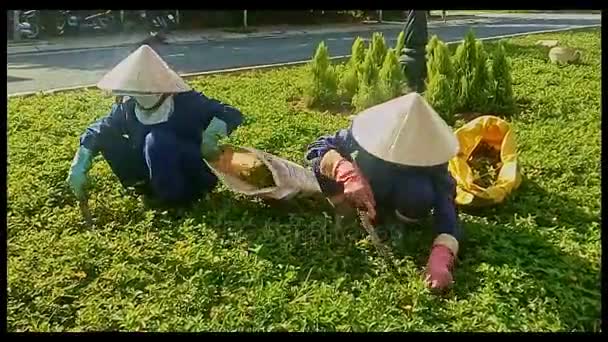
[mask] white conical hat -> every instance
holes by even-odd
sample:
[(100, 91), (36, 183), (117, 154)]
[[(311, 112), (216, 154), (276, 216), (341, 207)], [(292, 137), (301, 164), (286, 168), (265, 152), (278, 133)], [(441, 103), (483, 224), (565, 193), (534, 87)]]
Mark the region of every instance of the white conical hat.
[(163, 93), (178, 93), (190, 90), (190, 88), (180, 76), (171, 69), (161, 57), (148, 45), (143, 45), (128, 56), (117, 65), (100, 80), (97, 86), (103, 90), (110, 91), (116, 95), (160, 94)]
[(447, 162), (459, 152), (458, 140), (452, 130), (419, 93), (411, 93), (367, 109), (355, 117), (352, 124), (351, 131), (354, 138), (361, 147), (369, 153), (383, 160), (397, 164), (413, 166), (430, 166), (442, 164)]

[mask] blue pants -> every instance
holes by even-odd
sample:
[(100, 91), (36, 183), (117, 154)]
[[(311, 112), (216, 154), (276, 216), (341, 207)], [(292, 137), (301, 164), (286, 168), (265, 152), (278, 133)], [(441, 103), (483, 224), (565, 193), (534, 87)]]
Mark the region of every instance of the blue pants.
[(121, 182), (125, 187), (141, 184), (153, 198), (169, 205), (181, 205), (192, 201), (212, 190), (217, 184), (218, 180), (202, 159), (199, 146), (179, 140), (172, 132), (161, 129), (153, 129), (145, 137), (143, 145), (138, 148), (132, 144), (129, 139), (121, 136), (115, 137), (101, 147), (101, 153)]
[(438, 234), (446, 233), (451, 235), (458, 239), (462, 238), (462, 230), (458, 223), (457, 212), (454, 203), (456, 192), (454, 180), (449, 176), (448, 183), (444, 184), (439, 188), (437, 182), (433, 182), (430, 177), (411, 173), (405, 177), (401, 177), (395, 185), (390, 191), (385, 206), (390, 208), (390, 210), (396, 210), (401, 214), (412, 219), (419, 219), (429, 216), (433, 210), (434, 225), (435, 233)]

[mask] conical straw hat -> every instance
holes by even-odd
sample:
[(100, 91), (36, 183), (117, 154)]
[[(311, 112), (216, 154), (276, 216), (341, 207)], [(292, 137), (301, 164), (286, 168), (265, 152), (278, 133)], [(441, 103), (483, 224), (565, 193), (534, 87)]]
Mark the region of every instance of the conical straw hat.
[(143, 45), (128, 56), (117, 65), (100, 80), (97, 86), (103, 90), (110, 91), (116, 95), (160, 94), (163, 93), (178, 93), (190, 90), (190, 88), (181, 77), (170, 68), (154, 50), (147, 45)]
[(369, 153), (383, 160), (397, 164), (413, 166), (431, 166), (446, 163), (458, 153), (459, 149), (458, 141), (452, 130), (419, 93), (411, 93), (370, 108), (357, 115), (353, 120), (351, 131), (354, 138), (361, 147)]

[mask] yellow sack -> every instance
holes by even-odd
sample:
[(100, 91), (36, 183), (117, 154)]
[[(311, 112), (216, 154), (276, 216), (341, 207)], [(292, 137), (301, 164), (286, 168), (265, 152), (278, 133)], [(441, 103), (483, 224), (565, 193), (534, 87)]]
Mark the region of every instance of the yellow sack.
[[(508, 195), (520, 186), (522, 179), (521, 171), (518, 162), (517, 146), (514, 133), (507, 122), (495, 116), (481, 116), (469, 122), (455, 132), (460, 145), (460, 153), (449, 162), (449, 171), (456, 181), (457, 185), (456, 204), (464, 206), (489, 206), (503, 202)], [(474, 183), (476, 179), (469, 163), (469, 159), (478, 145), (483, 142), (499, 151), (501, 166), (496, 179), (490, 187), (484, 188)]]

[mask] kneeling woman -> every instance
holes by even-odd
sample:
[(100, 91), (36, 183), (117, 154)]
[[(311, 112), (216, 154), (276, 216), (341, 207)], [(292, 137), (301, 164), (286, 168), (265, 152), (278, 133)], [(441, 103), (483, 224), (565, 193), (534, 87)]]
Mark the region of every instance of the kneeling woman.
[(314, 173), (324, 194), (335, 202), (344, 200), (353, 206), (366, 210), (373, 219), (381, 219), (389, 214), (408, 224), (428, 216), (432, 211), (436, 236), (432, 245), (427, 267), (427, 281), (432, 289), (446, 289), (453, 281), (452, 272), (459, 245), (460, 233), (455, 205), (455, 182), (448, 171), (447, 163), (459, 150), (458, 142), (451, 129), (419, 93), (411, 93), (362, 112), (354, 118), (350, 130), (342, 129), (333, 136), (321, 137), (308, 148), (307, 159), (312, 161)]
[[(95, 155), (100, 153), (105, 159), (124, 187), (134, 187), (145, 196), (146, 203), (156, 206), (169, 207), (187, 205), (213, 190), (218, 181), (203, 159), (214, 160), (219, 155), (218, 138), (227, 136), (242, 123), (243, 115), (239, 110), (192, 90), (149, 46), (143, 45), (115, 67), (97, 84), (100, 88), (111, 92), (122, 100), (114, 104), (109, 114), (89, 126), (81, 136), (79, 148), (74, 158), (67, 181), (80, 201), (86, 198), (85, 183)], [(122, 96), (129, 97), (123, 102)]]

